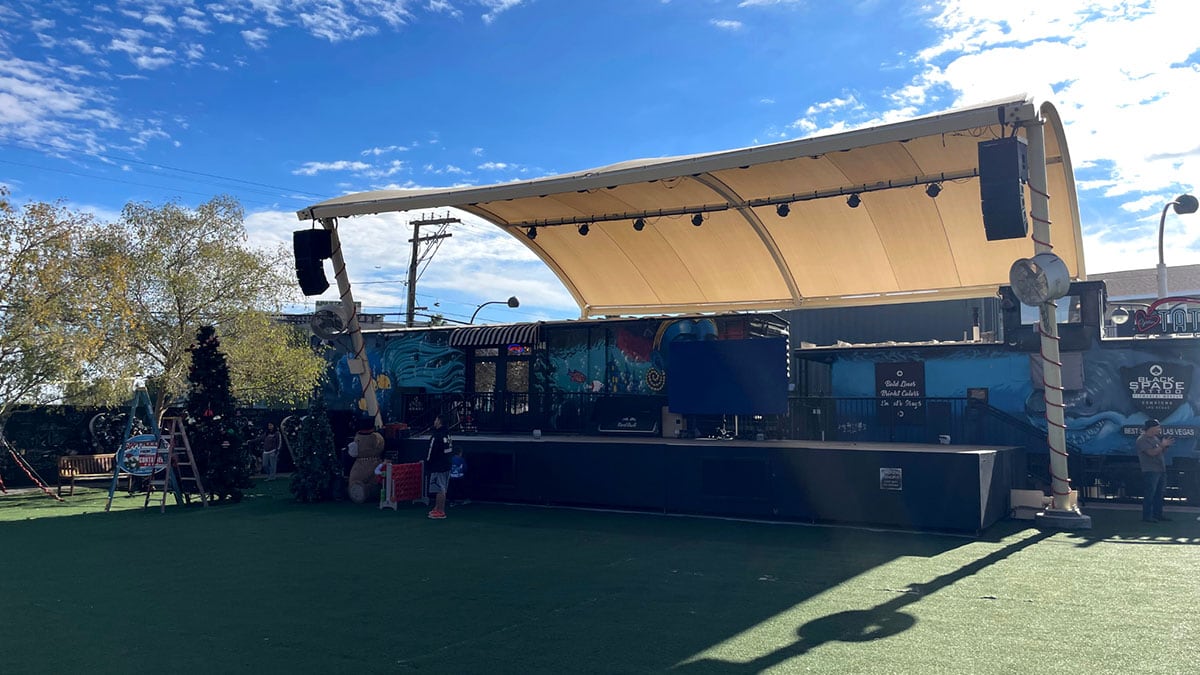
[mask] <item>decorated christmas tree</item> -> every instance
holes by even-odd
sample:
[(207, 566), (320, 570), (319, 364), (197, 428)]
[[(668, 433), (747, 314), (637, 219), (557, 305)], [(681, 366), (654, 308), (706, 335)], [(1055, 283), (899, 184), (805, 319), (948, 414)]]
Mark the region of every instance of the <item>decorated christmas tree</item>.
[(297, 500), (303, 502), (318, 502), (335, 498), (344, 479), (336, 453), (333, 433), (322, 397), (318, 394), (314, 397), (307, 414), (302, 420), (296, 441), (296, 466), (291, 478), (290, 489)]
[(251, 460), (248, 448), (236, 419), (236, 404), (230, 392), (230, 377), (225, 355), (220, 350), (220, 342), (212, 325), (199, 328), (196, 343), (189, 347), (191, 362), (189, 370), (188, 431), (206, 490), (217, 500), (227, 499), (236, 502), (242, 498), (242, 490), (251, 486), (250, 475)]

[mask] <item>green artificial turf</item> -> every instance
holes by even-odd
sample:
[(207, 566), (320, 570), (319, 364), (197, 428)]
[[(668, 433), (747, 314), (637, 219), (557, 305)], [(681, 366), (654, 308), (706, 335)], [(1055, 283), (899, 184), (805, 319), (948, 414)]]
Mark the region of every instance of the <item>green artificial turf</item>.
[(290, 501), (284, 480), (254, 488), (242, 504), (143, 511), (141, 497), (118, 496), (112, 513), (102, 513), (106, 490), (85, 490), (60, 505), (39, 494), (0, 495), (0, 672), (13, 673), (162, 671), (177, 673), (277, 672), (328, 673), (641, 673), (866, 672), (871, 673), (1196, 672), (1200, 647), (1200, 526), (1192, 513), (1167, 524), (1142, 524), (1136, 511), (1095, 510), (1092, 532), (1045, 534), (1017, 522), (1001, 523), (983, 538), (483, 504), (455, 507), (446, 521), (430, 521), (419, 504), (391, 511), (345, 503), (303, 505)]

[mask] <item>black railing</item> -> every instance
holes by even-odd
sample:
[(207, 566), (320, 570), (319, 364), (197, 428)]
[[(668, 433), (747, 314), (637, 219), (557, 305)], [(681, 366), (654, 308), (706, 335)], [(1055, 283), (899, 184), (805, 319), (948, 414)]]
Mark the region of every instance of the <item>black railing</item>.
[[(944, 398), (934, 397), (906, 399), (899, 406), (895, 400), (873, 398), (791, 397), (786, 414), (758, 416), (690, 416), (687, 423), (690, 433), (697, 436), (736, 436), (746, 438), (864, 442), (935, 443), (1020, 446), (1032, 452), (1046, 452), (1045, 432), (1028, 422), (965, 398)], [(606, 411), (624, 406), (639, 406), (645, 411), (668, 405), (666, 398), (588, 393), (546, 393), (480, 392), (463, 394), (402, 394), (392, 409), (392, 421), (403, 421), (417, 433), (431, 426), (434, 416), (441, 415), (448, 426), (461, 432), (500, 433), (527, 432), (537, 428), (546, 433), (596, 434)]]

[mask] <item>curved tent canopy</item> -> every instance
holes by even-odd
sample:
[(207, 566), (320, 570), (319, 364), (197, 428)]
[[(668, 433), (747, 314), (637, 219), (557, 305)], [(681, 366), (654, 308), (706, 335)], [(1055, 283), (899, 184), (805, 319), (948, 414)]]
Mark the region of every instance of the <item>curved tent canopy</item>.
[[(1086, 278), (1073, 173), (1060, 118), (1052, 105), (1021, 96), (972, 107), (855, 131), (710, 154), (632, 161), (589, 171), (482, 187), (364, 192), (325, 201), (298, 212), (302, 220), (443, 207), (460, 208), (501, 227), (536, 253), (559, 277), (578, 302), (582, 316), (777, 309), (855, 305), (988, 296), (1006, 283), (1012, 261), (1033, 255), (1032, 238), (992, 241), (985, 239), (978, 175), (978, 142), (1023, 133), (1023, 126), (1043, 120), (1053, 245), (1074, 279)], [(934, 199), (926, 191), (934, 182), (942, 188)], [(858, 194), (861, 205), (848, 207), (848, 196)]]

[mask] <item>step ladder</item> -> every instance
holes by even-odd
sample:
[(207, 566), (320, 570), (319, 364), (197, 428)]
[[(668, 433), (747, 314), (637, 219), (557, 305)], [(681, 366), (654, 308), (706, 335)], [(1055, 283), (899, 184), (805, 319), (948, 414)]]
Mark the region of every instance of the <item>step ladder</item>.
[(165, 417), (162, 425), (166, 430), (164, 437), (167, 441), (167, 469), (152, 476), (147, 489), (145, 507), (149, 505), (151, 495), (156, 488), (161, 493), (160, 511), (165, 512), (166, 499), (168, 492), (173, 493), (177, 504), (191, 504), (193, 496), (199, 499), (202, 506), (207, 507), (210, 500), (204, 488), (182, 418), (178, 417)]

